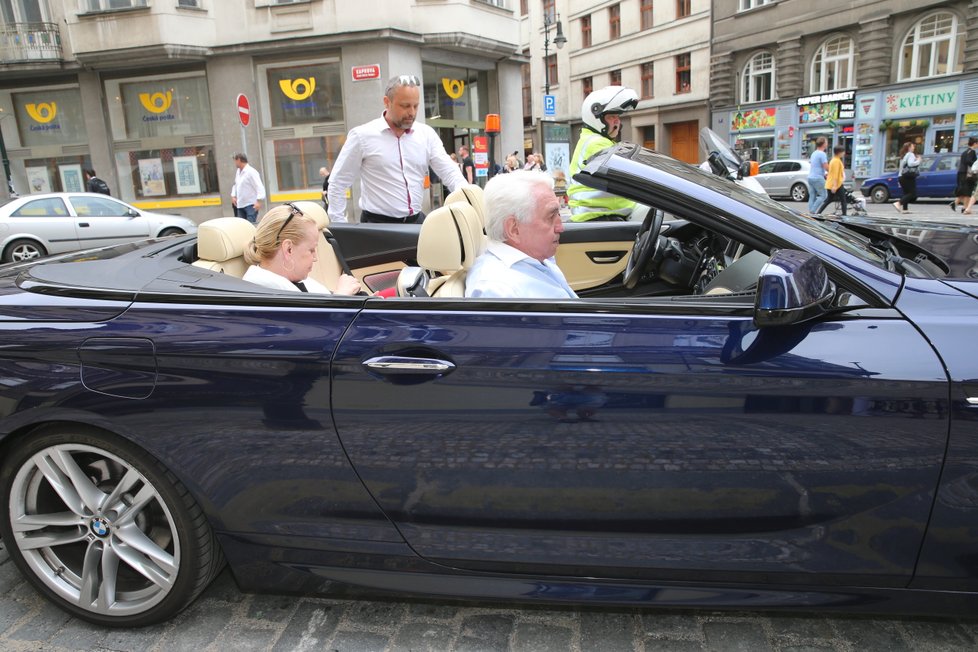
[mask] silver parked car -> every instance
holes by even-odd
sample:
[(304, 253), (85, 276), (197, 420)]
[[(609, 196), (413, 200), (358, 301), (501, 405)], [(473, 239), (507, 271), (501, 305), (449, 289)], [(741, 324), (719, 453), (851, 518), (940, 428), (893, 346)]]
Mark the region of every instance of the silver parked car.
[(787, 197), (795, 201), (803, 202), (808, 200), (809, 192), (807, 181), (810, 165), (807, 160), (793, 159), (768, 161), (759, 166), (758, 174), (754, 177), (771, 197)]
[(48, 193), (29, 195), (14, 199), (0, 207), (0, 256), (3, 262), (20, 261), (52, 254), (123, 243), (147, 238), (197, 232), (197, 224), (188, 218), (140, 210), (115, 198), (93, 193)]

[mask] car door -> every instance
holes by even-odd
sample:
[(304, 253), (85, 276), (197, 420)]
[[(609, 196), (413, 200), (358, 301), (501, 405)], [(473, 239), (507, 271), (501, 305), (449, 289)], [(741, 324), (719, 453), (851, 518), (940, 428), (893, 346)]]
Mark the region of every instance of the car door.
[(628, 578), (805, 583), (857, 582), (875, 586), (904, 586), (911, 576), (938, 478), (947, 432), (947, 386), (943, 368), (919, 333), (895, 311), (878, 309), (805, 325), (758, 331), (752, 324), (751, 298), (686, 297), (660, 299), (523, 302), (427, 299), (370, 301), (345, 334), (333, 360), (333, 416), (342, 443), (364, 484), (416, 552), (435, 562), (471, 570)]
[(75, 219), (70, 213), (62, 197), (44, 197), (28, 201), (12, 212), (5, 221), (7, 226), (4, 238), (11, 242), (24, 235), (33, 236), (41, 241), (48, 253), (53, 254), (79, 249), (75, 226)]
[(76, 233), (80, 248), (107, 246), (150, 237), (148, 220), (139, 215), (132, 215), (129, 206), (111, 198), (99, 195), (70, 195), (69, 201), (77, 218), (75, 223)]

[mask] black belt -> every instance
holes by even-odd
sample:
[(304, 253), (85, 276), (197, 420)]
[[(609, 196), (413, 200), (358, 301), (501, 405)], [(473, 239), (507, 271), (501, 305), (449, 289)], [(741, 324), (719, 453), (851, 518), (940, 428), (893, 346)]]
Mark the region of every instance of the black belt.
[(423, 220), (425, 214), (420, 212), (404, 217), (395, 217), (379, 214), (366, 210), (361, 210), (360, 223), (402, 223), (413, 224)]

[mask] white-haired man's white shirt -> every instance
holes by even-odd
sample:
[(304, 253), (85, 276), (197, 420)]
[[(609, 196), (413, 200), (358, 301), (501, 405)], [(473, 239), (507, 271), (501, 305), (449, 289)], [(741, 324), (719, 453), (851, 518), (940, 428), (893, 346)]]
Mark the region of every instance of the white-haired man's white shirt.
[(465, 297), (502, 298), (577, 298), (576, 293), (571, 289), (562, 272), (552, 258), (542, 262), (505, 243), (490, 241), (486, 251), (475, 262), (466, 277)]

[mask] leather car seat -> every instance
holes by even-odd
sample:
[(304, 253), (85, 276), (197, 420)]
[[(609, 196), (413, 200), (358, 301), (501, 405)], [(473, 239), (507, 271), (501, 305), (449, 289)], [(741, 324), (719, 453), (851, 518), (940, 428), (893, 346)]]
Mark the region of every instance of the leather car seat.
[(445, 205), (453, 203), (464, 203), (473, 207), (476, 211), (484, 232), (485, 218), (484, 193), (482, 187), (474, 184), (466, 184), (456, 189), (445, 198)]
[(249, 266), (243, 258), (244, 252), (254, 238), (256, 226), (247, 220), (236, 217), (222, 217), (205, 221), (199, 226), (197, 236), (197, 259), (191, 264), (241, 278)]
[(467, 203), (456, 202), (447, 204), (431, 212), (422, 224), (418, 239), (417, 258), (419, 264), (429, 276), (426, 292), (431, 297), (464, 297), (466, 275), (477, 257), (485, 250), (486, 238), (483, 232), (482, 220), (475, 208)]

